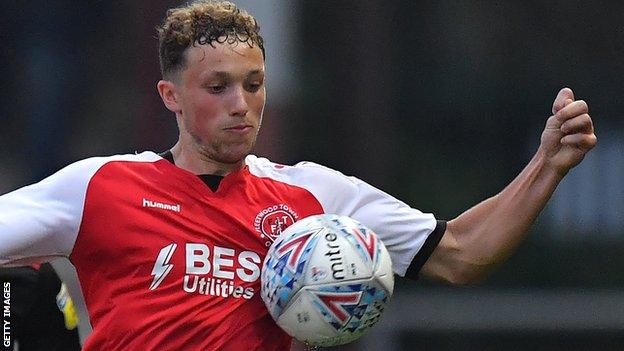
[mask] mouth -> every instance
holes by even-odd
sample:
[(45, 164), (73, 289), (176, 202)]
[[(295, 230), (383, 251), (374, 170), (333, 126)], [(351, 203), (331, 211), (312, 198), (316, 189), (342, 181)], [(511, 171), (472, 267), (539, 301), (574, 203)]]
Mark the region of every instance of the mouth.
[(244, 124), (241, 124), (237, 125), (225, 128), (223, 130), (228, 132), (239, 133), (246, 133), (252, 130), (253, 128), (253, 126), (252, 125)]

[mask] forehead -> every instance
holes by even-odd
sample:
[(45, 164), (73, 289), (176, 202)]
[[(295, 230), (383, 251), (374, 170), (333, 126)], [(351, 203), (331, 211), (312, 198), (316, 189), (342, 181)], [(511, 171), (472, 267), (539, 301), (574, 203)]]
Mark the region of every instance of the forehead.
[(224, 72), (233, 75), (245, 75), (252, 71), (257, 71), (264, 72), (264, 60), (261, 49), (257, 45), (251, 46), (244, 42), (224, 43), (213, 42), (212, 45), (208, 44), (192, 46), (186, 50), (186, 68), (183, 74), (184, 78), (200, 78), (211, 75), (215, 72)]

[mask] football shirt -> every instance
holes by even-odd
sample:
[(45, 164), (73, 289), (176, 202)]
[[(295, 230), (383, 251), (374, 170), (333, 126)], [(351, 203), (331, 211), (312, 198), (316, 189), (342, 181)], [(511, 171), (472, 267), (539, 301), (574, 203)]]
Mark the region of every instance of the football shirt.
[(331, 213), (349, 216), (363, 223), (377, 233), (390, 252), (395, 273), (417, 272), (438, 243), (444, 231), (444, 222), (436, 221), (433, 215), (423, 213), (358, 179), (316, 164), (304, 162), (293, 166), (280, 165), (251, 155), (246, 158), (245, 167), (224, 177), (214, 191), (200, 177), (176, 166), (156, 153), (144, 152), (139, 154), (92, 158), (76, 162), (40, 182), (0, 196), (0, 264), (20, 264), (60, 256), (69, 256), (77, 270), (93, 330), (83, 350), (289, 350), (291, 339), (272, 320), (260, 297), (260, 268), (268, 248), (280, 231), (302, 218), (316, 214)]

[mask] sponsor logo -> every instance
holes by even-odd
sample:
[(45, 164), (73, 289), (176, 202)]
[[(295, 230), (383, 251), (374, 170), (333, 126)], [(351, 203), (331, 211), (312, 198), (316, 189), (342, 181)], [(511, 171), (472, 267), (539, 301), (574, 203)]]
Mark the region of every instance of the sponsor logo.
[[(216, 296), (226, 298), (238, 298), (251, 299), (255, 293), (254, 288), (244, 286), (239, 284), (254, 283), (260, 278), (261, 257), (254, 251), (244, 251), (238, 252), (234, 249), (217, 246), (211, 247), (202, 243), (185, 243), (185, 275), (181, 282), (183, 291), (187, 293)], [(175, 266), (171, 262), (173, 255), (178, 245), (173, 243), (162, 248), (158, 255), (152, 271), (153, 280), (149, 290), (154, 290), (158, 288)]]
[(181, 208), (180, 204), (167, 204), (155, 201), (153, 201), (143, 198), (142, 201), (142, 206), (144, 207), (151, 208), (155, 208), (172, 211), (175, 212), (181, 212)]
[(158, 256), (151, 273), (154, 277), (151, 285), (149, 290), (154, 290), (161, 284), (165, 277), (169, 274), (173, 267), (173, 265), (169, 263), (173, 254), (177, 247), (177, 244), (173, 243), (161, 249)]
[(343, 256), (340, 250), (340, 245), (336, 241), (338, 236), (334, 233), (328, 232), (325, 236), (327, 249), (325, 253), (331, 263), (331, 269), (333, 278), (339, 280), (345, 279), (345, 268), (343, 260)]
[(269, 206), (258, 213), (254, 220), (254, 226), (256, 231), (260, 234), (261, 238), (266, 238), (270, 240), (266, 242), (268, 247), (282, 231), (299, 219), (297, 212), (285, 204), (276, 204), (278, 205)]

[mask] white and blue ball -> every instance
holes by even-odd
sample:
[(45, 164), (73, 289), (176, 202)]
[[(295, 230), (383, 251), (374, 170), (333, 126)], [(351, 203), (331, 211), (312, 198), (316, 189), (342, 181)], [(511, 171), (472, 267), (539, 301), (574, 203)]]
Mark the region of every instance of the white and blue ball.
[(394, 282), (391, 260), (386, 248), (374, 232), (355, 220), (345, 216), (325, 214), (307, 217), (295, 223), (282, 232), (269, 249), (262, 268), (261, 279), (261, 295), (271, 315), (280, 327), (296, 339), (314, 346), (333, 346), (350, 342), (360, 337), (365, 331), (379, 320), (393, 291)]

